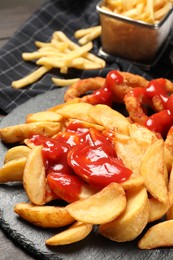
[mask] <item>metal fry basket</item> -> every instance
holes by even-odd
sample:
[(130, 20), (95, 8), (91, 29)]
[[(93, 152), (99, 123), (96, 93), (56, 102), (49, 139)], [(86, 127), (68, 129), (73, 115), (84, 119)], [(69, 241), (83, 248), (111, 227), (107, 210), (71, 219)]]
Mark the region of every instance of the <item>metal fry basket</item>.
[(116, 55), (121, 58), (127, 59), (133, 61), (145, 63), (149, 63), (153, 61), (156, 57), (166, 41), (170, 32), (171, 27), (173, 20), (173, 7), (159, 23), (155, 24), (151, 24), (140, 21), (134, 20), (130, 18), (122, 16), (106, 10), (102, 8), (104, 1), (101, 1), (96, 7), (97, 12), (99, 13), (101, 26), (102, 26), (102, 32), (101, 36), (102, 46), (103, 51), (107, 53), (112, 55)]

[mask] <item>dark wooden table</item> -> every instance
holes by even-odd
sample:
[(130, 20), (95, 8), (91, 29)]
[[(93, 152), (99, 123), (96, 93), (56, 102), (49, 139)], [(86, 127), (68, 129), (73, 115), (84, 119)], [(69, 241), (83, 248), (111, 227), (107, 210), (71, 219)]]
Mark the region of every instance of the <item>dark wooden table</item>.
[[(40, 7), (43, 2), (43, 0), (33, 0), (35, 1), (29, 0), (0, 0), (0, 48), (2, 48), (5, 43), (12, 37), (15, 31), (31, 16), (34, 11)], [(14, 243), (0, 230), (0, 259), (3, 260), (17, 260), (29, 260), (34, 259), (34, 258), (30, 256)]]

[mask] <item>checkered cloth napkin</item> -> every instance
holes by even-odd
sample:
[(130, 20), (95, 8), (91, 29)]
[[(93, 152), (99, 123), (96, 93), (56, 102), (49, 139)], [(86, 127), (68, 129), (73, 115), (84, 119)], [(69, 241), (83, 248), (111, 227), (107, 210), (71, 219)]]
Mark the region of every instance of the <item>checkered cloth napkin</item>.
[[(23, 61), (21, 56), (22, 52), (31, 52), (37, 49), (34, 44), (35, 41), (49, 41), (54, 31), (58, 30), (62, 31), (75, 42), (74, 33), (77, 29), (93, 26), (99, 24), (99, 17), (96, 11), (96, 5), (98, 4), (98, 0), (89, 0), (85, 1), (77, 0), (48, 0), (41, 6), (39, 10), (35, 12), (15, 34), (11, 38), (5, 46), (0, 51), (0, 112), (6, 114), (10, 113), (14, 108), (35, 96), (55, 88), (55, 87), (51, 81), (52, 76), (63, 77), (59, 73), (59, 71), (54, 69), (41, 78), (39, 81), (29, 86), (22, 89), (13, 89), (11, 86), (11, 82), (21, 78), (29, 73), (36, 68), (35, 63)], [(129, 62), (124, 61), (117, 58), (112, 62), (108, 62), (106, 68), (100, 70), (82, 71), (71, 69), (68, 74), (68, 78), (79, 77), (83, 78), (95, 76), (105, 76), (110, 69), (118, 69), (123, 71), (127, 71), (141, 75), (148, 78), (157, 77), (165, 77), (169, 78), (173, 77), (173, 66), (170, 57), (170, 51), (172, 47), (172, 42), (171, 40), (167, 50), (160, 61), (154, 68), (147, 72), (133, 65)], [(93, 53), (97, 54), (100, 47), (100, 40), (96, 40), (94, 43)]]

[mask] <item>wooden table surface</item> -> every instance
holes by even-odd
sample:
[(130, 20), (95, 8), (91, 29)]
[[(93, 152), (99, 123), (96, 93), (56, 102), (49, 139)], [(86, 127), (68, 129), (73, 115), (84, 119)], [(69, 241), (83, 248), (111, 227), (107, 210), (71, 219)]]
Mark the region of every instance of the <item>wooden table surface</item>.
[[(43, 2), (43, 0), (0, 0), (0, 48), (2, 48), (5, 43), (12, 37), (16, 30), (19, 29), (22, 24), (31, 16), (33, 12), (39, 8)], [(30, 256), (15, 244), (0, 230), (0, 259), (3, 260), (26, 260), (24, 259), (29, 260), (34, 259), (34, 258)]]
[(31, 16), (34, 11), (40, 7), (43, 2), (43, 0), (33, 0), (35, 1), (29, 0), (0, 0), (0, 48), (12, 37), (15, 31)]

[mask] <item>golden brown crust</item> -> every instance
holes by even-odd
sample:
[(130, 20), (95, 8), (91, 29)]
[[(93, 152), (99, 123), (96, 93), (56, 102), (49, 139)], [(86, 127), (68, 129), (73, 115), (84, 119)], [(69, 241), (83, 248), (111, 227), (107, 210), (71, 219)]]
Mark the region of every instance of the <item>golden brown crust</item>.
[(99, 77), (94, 77), (96, 78), (91, 78), (80, 80), (70, 86), (68, 90), (66, 92), (64, 96), (64, 101), (66, 102), (71, 100), (77, 97), (79, 97), (87, 93), (87, 91), (91, 91), (100, 89), (104, 85), (105, 81), (105, 78)]
[[(148, 83), (146, 79), (141, 76), (132, 74), (133, 73), (125, 72), (119, 72), (124, 78), (124, 82), (121, 84), (117, 84), (113, 86), (112, 87), (112, 91), (114, 95), (113, 99), (114, 99), (115, 102), (122, 103), (125, 95), (126, 95), (129, 90), (135, 87), (146, 87)], [(65, 102), (69, 101), (77, 97), (81, 97), (81, 96), (86, 94), (88, 91), (92, 91), (97, 90), (104, 86), (105, 82), (105, 78), (101, 77), (94, 77), (96, 78), (91, 78), (80, 80), (77, 82), (71, 85), (65, 94), (64, 99)], [(86, 97), (82, 97), (81, 100), (83, 102), (87, 101), (87, 95)]]

